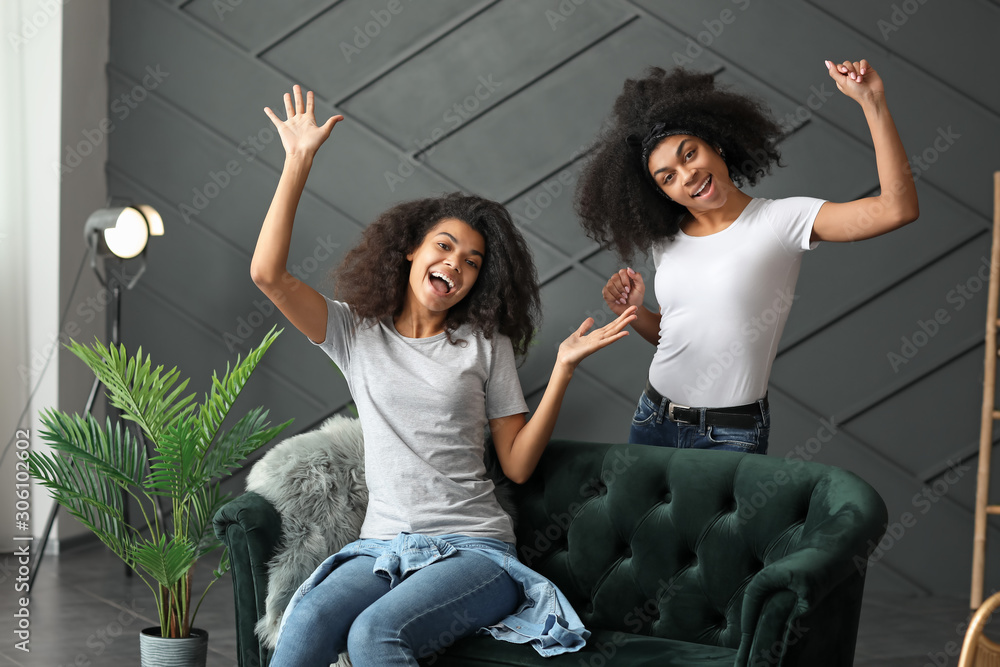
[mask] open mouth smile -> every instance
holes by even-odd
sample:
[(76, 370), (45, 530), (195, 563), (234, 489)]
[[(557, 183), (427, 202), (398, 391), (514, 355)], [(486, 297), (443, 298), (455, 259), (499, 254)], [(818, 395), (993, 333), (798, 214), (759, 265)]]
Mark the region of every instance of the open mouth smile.
[(694, 198), (708, 194), (710, 190), (710, 186), (713, 180), (712, 176), (710, 175), (705, 181), (695, 192), (691, 194), (691, 197)]
[(449, 295), (455, 288), (455, 283), (453, 279), (443, 272), (437, 271), (430, 272), (430, 283), (433, 289), (438, 293), (442, 295)]

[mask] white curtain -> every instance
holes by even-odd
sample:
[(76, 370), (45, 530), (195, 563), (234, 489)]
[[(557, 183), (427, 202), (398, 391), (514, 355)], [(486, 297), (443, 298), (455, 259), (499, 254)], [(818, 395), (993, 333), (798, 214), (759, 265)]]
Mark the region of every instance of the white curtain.
[(15, 454), (12, 445), (17, 429), (29, 426), (31, 415), (22, 416), (30, 390), (31, 374), (28, 351), (26, 256), (27, 203), (25, 199), (27, 154), (24, 112), (30, 101), (26, 99), (24, 80), (25, 51), (17, 40), (22, 34), (22, 7), (19, 1), (3, 0), (0, 4), (0, 62), (0, 92), (5, 100), (0, 106), (0, 351), (0, 379), (0, 451), (3, 461), (0, 471), (0, 488), (8, 489), (0, 500), (0, 539), (4, 550), (9, 550), (14, 527), (13, 488)]
[(15, 453), (20, 429), (30, 429), (30, 448), (36, 450), (45, 447), (38, 435), (37, 407), (58, 405), (58, 355), (51, 354), (58, 346), (59, 311), (61, 175), (52, 166), (59, 163), (62, 110), (63, 3), (59, 0), (0, 0), (0, 88), (4, 101), (0, 106), (0, 351), (0, 379), (0, 458), (0, 489), (0, 551), (10, 551), (14, 542), (4, 538), (5, 533), (23, 536), (27, 530), (39, 537), (52, 503), (47, 490), (34, 484), (30, 497), (29, 526), (18, 526), (14, 513)]

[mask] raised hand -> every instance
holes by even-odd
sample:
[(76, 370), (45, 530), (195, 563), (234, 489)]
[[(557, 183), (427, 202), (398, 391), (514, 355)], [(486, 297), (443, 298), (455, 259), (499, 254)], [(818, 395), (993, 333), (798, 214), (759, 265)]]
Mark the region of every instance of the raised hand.
[(308, 92), (304, 104), (300, 85), (296, 84), (293, 88), (294, 97), (288, 93), (283, 94), (287, 120), (283, 121), (267, 106), (264, 110), (276, 128), (287, 156), (303, 156), (312, 157), (329, 136), (334, 125), (343, 119), (342, 115), (333, 116), (321, 126), (317, 126), (314, 111), (314, 96), (312, 91)]
[(617, 315), (621, 315), (630, 306), (642, 306), (644, 297), (645, 287), (642, 275), (629, 268), (620, 270), (611, 277), (601, 293), (610, 309)]
[(874, 97), (884, 97), (884, 84), (878, 73), (870, 65), (867, 60), (863, 59), (859, 61), (845, 61), (840, 64), (835, 64), (829, 60), (825, 61), (830, 76), (835, 82), (839, 90), (852, 99), (860, 103)]
[(628, 331), (623, 330), (629, 323), (636, 319), (636, 306), (629, 306), (613, 321), (607, 325), (587, 334), (587, 332), (594, 323), (593, 318), (587, 318), (576, 331), (560, 344), (557, 356), (557, 364), (562, 364), (571, 369), (575, 368), (584, 358), (610, 344), (628, 335)]

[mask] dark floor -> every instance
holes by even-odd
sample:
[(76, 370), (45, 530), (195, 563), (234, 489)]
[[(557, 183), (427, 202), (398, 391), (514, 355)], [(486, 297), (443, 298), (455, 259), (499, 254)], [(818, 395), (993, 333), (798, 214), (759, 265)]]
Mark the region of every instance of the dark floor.
[[(22, 593), (15, 593), (16, 563), (14, 556), (0, 554), (0, 626), (0, 667), (12, 665), (28, 667), (119, 667), (139, 665), (139, 632), (146, 627), (159, 626), (153, 594), (138, 576), (126, 577), (123, 563), (103, 544), (92, 542), (87, 545), (68, 550), (58, 557), (45, 556), (30, 598), (30, 654), (15, 648), (12, 619)], [(193, 624), (209, 631), (208, 667), (236, 667), (235, 617), (231, 580), (228, 574), (211, 586)], [(210, 555), (196, 566), (193, 605), (197, 602), (219, 561)]]
[[(0, 616), (3, 627), (0, 637), (0, 667), (12, 666), (37, 667), (116, 667), (138, 664), (138, 631), (157, 624), (151, 593), (137, 577), (125, 578), (123, 565), (102, 545), (94, 543), (45, 559), (30, 600), (30, 654), (15, 649), (12, 620), (20, 594), (16, 593), (16, 562), (13, 556), (0, 555), (0, 585), (5, 589), (0, 598)], [(858, 667), (946, 667), (957, 664), (957, 655), (968, 614), (967, 600), (954, 598), (904, 598), (868, 593), (863, 611), (854, 664)], [(228, 575), (213, 585), (197, 616), (196, 625), (210, 631), (208, 667), (237, 667), (232, 589)], [(210, 567), (200, 568), (195, 579), (206, 580)], [(198, 596), (203, 588), (195, 586)]]

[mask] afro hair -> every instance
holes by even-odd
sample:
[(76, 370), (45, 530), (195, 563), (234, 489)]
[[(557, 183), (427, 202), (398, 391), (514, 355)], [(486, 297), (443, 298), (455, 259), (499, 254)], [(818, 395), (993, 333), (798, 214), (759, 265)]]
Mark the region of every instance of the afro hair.
[(458, 343), (451, 335), (464, 323), (489, 339), (496, 331), (510, 338), (516, 354), (524, 356), (537, 327), (541, 311), (538, 281), (530, 250), (505, 207), (498, 203), (479, 196), (456, 193), (400, 203), (385, 211), (364, 230), (359, 244), (349, 251), (335, 271), (336, 297), (351, 305), (358, 320), (371, 322), (396, 315), (404, 305), (411, 263), (405, 256), (416, 249), (435, 225), (447, 218), (462, 220), (484, 237), (487, 255), (475, 284), (463, 299), (449, 309), (445, 322), (449, 342)]
[(752, 186), (771, 170), (772, 163), (781, 166), (777, 145), (784, 134), (766, 106), (755, 98), (729, 90), (715, 83), (714, 75), (675, 68), (669, 72), (657, 67), (650, 67), (645, 78), (627, 80), (613, 107), (612, 114), (592, 146), (577, 188), (575, 206), (587, 235), (628, 262), (634, 258), (637, 250), (647, 253), (655, 242), (674, 238), (688, 212), (684, 206), (673, 202), (656, 190), (633, 137), (644, 137), (655, 123), (664, 123), (667, 129), (682, 129), (721, 149), (732, 181), (738, 187), (746, 183)]

